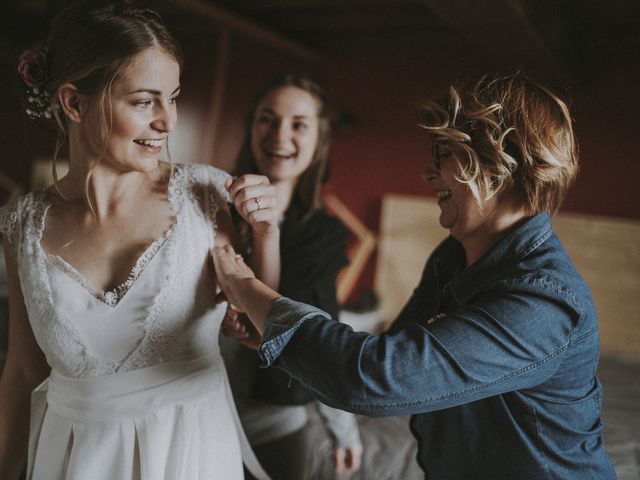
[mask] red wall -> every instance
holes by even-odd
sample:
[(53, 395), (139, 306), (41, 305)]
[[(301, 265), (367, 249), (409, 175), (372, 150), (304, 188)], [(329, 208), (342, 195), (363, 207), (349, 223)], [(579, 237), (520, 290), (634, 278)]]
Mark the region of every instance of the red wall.
[[(328, 186), (371, 230), (378, 232), (381, 198), (388, 193), (432, 196), (420, 177), (429, 159), (424, 134), (417, 125), (417, 108), (422, 98), (443, 92), (449, 84), (457, 79), (473, 79), (488, 71), (507, 67), (469, 45), (440, 35), (431, 39), (407, 37), (361, 39), (350, 43), (347, 51), (339, 43), (323, 45), (324, 50), (336, 52), (328, 55), (325, 65), (310, 65), (264, 47), (258, 48), (246, 41), (235, 47), (237, 63), (232, 66), (225, 108), (227, 121), (225, 139), (215, 163), (227, 167), (231, 164), (241, 141), (242, 120), (249, 96), (255, 87), (285, 66), (298, 71), (314, 72), (329, 94), (335, 112), (347, 113), (352, 120), (345, 128), (334, 131), (330, 182)], [(632, 45), (626, 50), (606, 44), (592, 45), (590, 76), (555, 86), (569, 91), (581, 156), (581, 172), (562, 207), (566, 211), (640, 219), (640, 197), (636, 183), (640, 170), (638, 133), (640, 104), (638, 89), (640, 76)], [(372, 289), (375, 259), (372, 257), (351, 300), (355, 302), (363, 291)]]
[[(355, 119), (352, 131), (334, 136), (331, 188), (373, 231), (378, 229), (381, 199), (387, 193), (433, 196), (420, 177), (430, 157), (425, 147), (425, 135), (416, 125), (415, 107), (421, 98), (442, 92), (448, 84), (458, 78), (474, 78), (501, 66), (466, 45), (455, 46), (447, 40), (420, 43), (408, 39), (395, 41), (371, 41), (360, 50), (346, 53), (335, 61), (332, 75), (328, 78), (327, 87), (339, 107), (352, 113)], [(581, 172), (561, 208), (566, 211), (640, 219), (640, 198), (637, 180), (640, 176), (639, 140), (640, 89), (637, 50), (612, 50), (611, 45), (593, 45), (592, 54), (592, 77), (576, 80), (573, 85), (561, 85), (570, 91), (571, 107), (575, 120), (575, 133), (580, 146)], [(359, 286), (359, 293), (373, 286), (374, 261), (371, 261)]]
[[(209, 33), (199, 33), (175, 26), (186, 55), (187, 65), (183, 79), (183, 91), (179, 104), (182, 129), (175, 133), (180, 150), (172, 149), (176, 161), (212, 163), (230, 170), (242, 141), (244, 115), (253, 92), (276, 73), (287, 71), (310, 74), (325, 86), (335, 112), (347, 113), (352, 120), (346, 127), (334, 132), (332, 152), (332, 175), (328, 186), (371, 229), (377, 232), (382, 198), (387, 192), (431, 196), (421, 179), (429, 155), (425, 147), (425, 136), (417, 126), (416, 108), (422, 98), (443, 92), (446, 86), (457, 79), (478, 77), (483, 73), (500, 68), (500, 63), (457, 38), (435, 35), (431, 38), (404, 36), (327, 42), (316, 49), (325, 53), (325, 62), (312, 63), (238, 35), (232, 39), (223, 109), (223, 122), (215, 159), (202, 158), (211, 94), (211, 83), (216, 68), (222, 68), (216, 61), (217, 35)], [(640, 219), (640, 205), (637, 182), (640, 177), (639, 143), (640, 79), (637, 45), (591, 44), (589, 76), (566, 85), (571, 93), (576, 132), (581, 152), (581, 172), (563, 207), (567, 211)], [(29, 159), (35, 154), (24, 139), (24, 129), (15, 97), (0, 96), (3, 114), (0, 118), (3, 134), (2, 170), (26, 185)], [(373, 285), (374, 259), (372, 259), (352, 300)], [(0, 79), (5, 86), (13, 81), (13, 65), (3, 65)]]
[[(417, 38), (410, 35), (391, 38), (362, 38), (345, 43), (341, 41), (329, 42), (322, 45), (326, 60), (319, 64), (307, 62), (239, 35), (233, 39), (227, 80), (221, 141), (215, 158), (207, 161), (227, 169), (231, 168), (242, 141), (244, 115), (253, 92), (278, 72), (289, 71), (310, 74), (324, 86), (329, 95), (334, 113), (346, 113), (352, 121), (333, 132), (331, 175), (328, 187), (373, 231), (378, 232), (382, 196), (388, 193), (432, 196), (420, 178), (429, 158), (424, 134), (417, 125), (417, 107), (423, 98), (444, 92), (449, 84), (458, 79), (474, 79), (489, 71), (508, 67), (456, 38), (440, 35), (431, 38)], [(640, 103), (638, 88), (640, 76), (632, 45), (625, 49), (606, 44), (591, 45), (590, 75), (555, 87), (569, 90), (581, 156), (581, 173), (566, 199), (562, 210), (583, 213), (640, 219), (640, 200), (635, 183), (640, 174), (638, 135)], [(375, 255), (369, 263), (350, 302), (355, 303), (362, 292), (373, 289)]]
[(591, 59), (594, 65), (592, 78), (573, 89), (572, 111), (575, 119), (575, 131), (580, 147), (581, 171), (574, 186), (570, 191), (564, 203), (564, 210), (593, 214), (640, 219), (640, 197), (638, 181), (640, 177), (640, 64), (640, 46), (630, 44), (624, 48), (619, 45), (602, 43), (593, 47)]

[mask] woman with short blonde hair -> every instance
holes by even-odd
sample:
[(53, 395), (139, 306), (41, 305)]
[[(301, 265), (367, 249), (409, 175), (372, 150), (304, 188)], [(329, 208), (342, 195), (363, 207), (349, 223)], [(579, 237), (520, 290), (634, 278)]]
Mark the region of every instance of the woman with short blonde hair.
[(426, 102), (422, 110), (422, 126), (433, 136), (434, 158), (438, 158), (437, 150), (441, 144), (446, 144), (456, 155), (460, 163), (459, 181), (468, 185), (479, 203), (501, 191), (513, 187), (520, 193), (530, 215), (542, 212), (555, 213), (576, 176), (578, 169), (577, 149), (573, 134), (572, 121), (566, 104), (550, 90), (520, 73), (501, 77), (484, 77), (479, 81), (463, 88), (450, 87), (449, 95), (443, 98)]

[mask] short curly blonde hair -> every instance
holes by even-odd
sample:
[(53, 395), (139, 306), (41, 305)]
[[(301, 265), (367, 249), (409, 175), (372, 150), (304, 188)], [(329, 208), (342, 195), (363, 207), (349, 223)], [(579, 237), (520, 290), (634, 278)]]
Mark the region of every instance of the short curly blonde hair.
[(545, 211), (555, 214), (578, 171), (577, 147), (574, 138), (571, 118), (567, 105), (551, 91), (520, 72), (504, 76), (485, 76), (479, 81), (458, 89), (452, 86), (446, 98), (425, 102), (421, 114), (421, 126), (432, 134), (434, 143), (443, 143), (453, 151), (460, 165), (459, 181), (467, 184), (480, 204), (499, 192), (513, 188), (520, 196), (530, 215)]

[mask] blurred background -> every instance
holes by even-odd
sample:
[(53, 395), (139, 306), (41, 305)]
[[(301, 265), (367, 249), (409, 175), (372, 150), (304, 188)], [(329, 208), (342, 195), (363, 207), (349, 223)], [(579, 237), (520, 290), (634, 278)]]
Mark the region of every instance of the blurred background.
[[(160, 12), (181, 43), (186, 56), (178, 126), (170, 144), (175, 162), (201, 162), (231, 169), (243, 138), (244, 115), (253, 93), (276, 74), (287, 71), (309, 74), (327, 89), (331, 102), (334, 130), (329, 188), (375, 234), (379, 229), (382, 197), (388, 192), (431, 197), (420, 176), (430, 158), (415, 114), (422, 98), (443, 92), (455, 80), (474, 79), (486, 72), (522, 67), (570, 98), (581, 155), (582, 169), (562, 208), (566, 211), (640, 220), (640, 205), (637, 180), (640, 176), (639, 142), (640, 82), (640, 2), (633, 0), (171, 0), (144, 3)], [(0, 24), (0, 113), (3, 150), (0, 172), (27, 190), (35, 160), (51, 155), (51, 139), (25, 120), (17, 91), (15, 65), (20, 51), (45, 38), (50, 20), (67, 2), (56, 0), (4, 0)], [(357, 303), (362, 293), (373, 289), (376, 254), (370, 257), (348, 301)]]
[[(359, 311), (375, 307), (375, 299), (385, 287), (381, 270), (386, 220), (392, 211), (408, 212), (406, 204), (384, 211), (385, 199), (403, 196), (428, 204), (433, 194), (422, 182), (421, 175), (430, 159), (424, 134), (417, 125), (417, 111), (422, 99), (445, 92), (452, 82), (476, 79), (486, 72), (522, 68), (569, 99), (580, 149), (581, 171), (560, 212), (570, 220), (566, 238), (589, 250), (578, 267), (604, 263), (594, 281), (609, 284), (608, 301), (624, 306), (622, 314), (601, 315), (604, 351), (611, 360), (604, 368), (610, 385), (609, 424), (619, 422), (622, 430), (609, 430), (621, 478), (640, 479), (640, 379), (640, 234), (640, 1), (634, 0), (168, 0), (143, 3), (159, 12), (181, 43), (186, 59), (179, 102), (179, 122), (170, 144), (173, 160), (184, 163), (208, 163), (231, 171), (244, 136), (244, 116), (254, 92), (275, 75), (284, 72), (308, 74), (325, 88), (330, 100), (333, 129), (331, 169), (327, 190), (382, 246), (359, 259), (358, 271), (344, 303)], [(50, 20), (67, 2), (56, 0), (4, 0), (0, 18), (0, 117), (3, 152), (0, 161), (1, 203), (14, 193), (35, 188), (39, 169), (52, 154), (53, 136), (25, 120), (17, 89), (16, 60), (22, 50), (45, 38)], [(429, 251), (412, 258), (418, 274)], [(417, 283), (416, 273), (401, 272), (411, 285)], [(614, 252), (618, 260), (602, 259)]]

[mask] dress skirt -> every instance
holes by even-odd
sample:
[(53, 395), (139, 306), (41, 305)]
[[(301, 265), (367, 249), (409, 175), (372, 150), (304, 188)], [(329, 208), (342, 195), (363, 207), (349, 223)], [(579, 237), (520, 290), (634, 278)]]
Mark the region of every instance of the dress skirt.
[(268, 479), (252, 452), (242, 430), (231, 394), (225, 369), (218, 355), (193, 360), (168, 362), (137, 370), (100, 377), (68, 378), (53, 371), (48, 379), (33, 392), (27, 478), (31, 480), (152, 480), (243, 479), (243, 459), (249, 470), (260, 479)]

